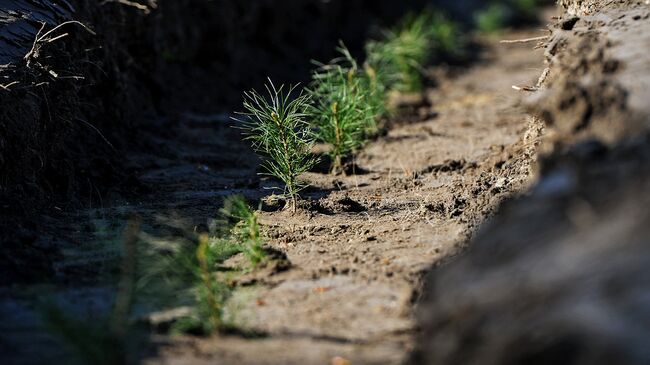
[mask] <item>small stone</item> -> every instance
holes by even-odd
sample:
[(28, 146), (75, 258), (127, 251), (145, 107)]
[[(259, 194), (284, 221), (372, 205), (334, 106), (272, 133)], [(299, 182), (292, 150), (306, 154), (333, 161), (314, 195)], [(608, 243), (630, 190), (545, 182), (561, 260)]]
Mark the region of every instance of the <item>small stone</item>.
[(338, 356), (336, 356), (331, 359), (331, 365), (351, 365), (351, 361), (345, 358)]

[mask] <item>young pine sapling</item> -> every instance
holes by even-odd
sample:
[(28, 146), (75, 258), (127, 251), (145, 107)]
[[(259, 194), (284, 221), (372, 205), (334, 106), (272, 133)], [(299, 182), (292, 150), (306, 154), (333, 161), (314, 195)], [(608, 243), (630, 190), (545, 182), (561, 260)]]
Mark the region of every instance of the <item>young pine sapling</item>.
[(308, 185), (298, 179), (300, 175), (310, 170), (318, 160), (311, 155), (311, 149), (314, 143), (314, 137), (308, 124), (305, 120), (309, 102), (309, 96), (301, 93), (296, 97), (292, 97), (296, 86), (290, 87), (285, 93), (283, 85), (277, 89), (269, 79), (269, 83), (266, 87), (268, 98), (262, 96), (254, 90), (245, 93), (243, 106), (245, 110), (242, 114), (247, 118), (241, 121), (247, 135), (245, 139), (250, 140), (255, 151), (262, 155), (265, 160), (263, 164), (267, 174), (276, 177), (285, 183), (287, 194), (291, 201), (294, 213), (297, 203), (298, 193)]
[(385, 93), (387, 87), (382, 83), (383, 77), (382, 70), (376, 70), (366, 62), (361, 70), (358, 66), (359, 65), (342, 42), (337, 50), (342, 56), (331, 61), (329, 68), (333, 67), (332, 65), (340, 66), (347, 75), (347, 83), (352, 86), (352, 91), (360, 95), (367, 105), (366, 110), (368, 112), (366, 132), (366, 136), (371, 136), (377, 133), (377, 120), (381, 117), (387, 114)]
[(332, 174), (342, 171), (342, 159), (353, 152), (364, 144), (368, 135), (376, 130), (375, 118), (380, 111), (376, 97), (376, 90), (369, 89), (374, 81), (359, 71), (355, 62), (345, 48), (339, 48), (345, 58), (332, 60), (328, 65), (322, 65), (313, 73), (309, 93), (312, 97), (313, 102), (311, 110), (312, 119), (316, 132), (317, 138), (330, 146), (329, 154), (332, 160)]
[(223, 216), (230, 220), (234, 221), (229, 233), (231, 236), (231, 240), (234, 240), (253, 267), (258, 265), (266, 260), (267, 255), (262, 246), (262, 239), (260, 233), (260, 229), (257, 212), (253, 211), (243, 197), (239, 195), (234, 195), (225, 199), (223, 208), (220, 211)]
[(385, 31), (383, 40), (371, 41), (366, 44), (367, 63), (375, 70), (380, 70), (383, 77), (381, 81), (388, 89), (404, 92), (414, 92), (422, 89), (422, 69), (424, 64), (430, 56), (432, 48), (428, 26), (428, 16), (420, 16), (418, 17), (408, 17), (397, 29)]

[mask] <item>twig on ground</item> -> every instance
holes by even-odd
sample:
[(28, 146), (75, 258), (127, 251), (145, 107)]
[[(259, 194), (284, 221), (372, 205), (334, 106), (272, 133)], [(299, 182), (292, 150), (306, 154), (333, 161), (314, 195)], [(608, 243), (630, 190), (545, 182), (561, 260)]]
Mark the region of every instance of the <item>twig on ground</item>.
[(100, 137), (104, 140), (113, 151), (117, 152), (116, 148), (112, 145), (108, 139), (103, 135), (99, 129), (90, 123), (84, 120), (78, 118), (74, 118), (77, 120), (85, 124), (92, 129), (97, 132)]
[(41, 32), (42, 32), (46, 25), (46, 23), (42, 21), (41, 27), (37, 33), (35, 37), (35, 39), (30, 50), (24, 57), (25, 60), (27, 60), (27, 66), (29, 66), (29, 60), (34, 53), (35, 53), (37, 45), (39, 41), (39, 37)]
[(14, 81), (7, 84), (0, 84), (0, 88), (1, 88), (6, 91), (9, 91), (9, 88), (14, 85), (19, 83), (19, 81)]
[(66, 33), (48, 38), (48, 36), (52, 35), (55, 31), (66, 25), (71, 24), (75, 24), (79, 25), (88, 32), (93, 35), (97, 34), (87, 26), (80, 22), (79, 21), (71, 20), (62, 23), (58, 25), (41, 35), (47, 23), (42, 22), (39, 30), (36, 35), (30, 51), (22, 58), (27, 61), (27, 67), (30, 67), (32, 59), (38, 57), (38, 52), (42, 44), (46, 43), (50, 43), (65, 37), (70, 33)]
[(546, 67), (542, 72), (542, 73), (538, 79), (536, 86), (538, 89), (541, 88), (542, 85), (548, 76), (550, 72), (550, 68), (548, 67)]
[(108, 3), (116, 3), (127, 6), (135, 8), (143, 12), (145, 15), (150, 13), (152, 9), (158, 8), (157, 7), (157, 5), (155, 1), (150, 1), (148, 6), (143, 4), (138, 3), (134, 1), (126, 0), (104, 0), (101, 4), (102, 6)]
[(515, 90), (520, 91), (525, 91), (532, 92), (537, 91), (541, 89), (542, 85), (548, 76), (550, 72), (550, 68), (546, 67), (542, 72), (535, 86), (520, 86), (514, 85), (511, 87)]
[(43, 42), (47, 43), (50, 43), (60, 39), (69, 35), (69, 33), (64, 33), (60, 35), (52, 38), (50, 38)]
[(502, 40), (501, 39), (500, 43), (526, 43), (535, 41), (539, 41), (544, 40), (549, 38), (549, 36), (538, 36), (540, 37), (535, 37), (522, 39)]
[(514, 90), (521, 91), (526, 91), (530, 92), (537, 91), (539, 88), (535, 86), (522, 86), (512, 85), (512, 87)]
[(36, 42), (40, 42), (45, 40), (47, 36), (51, 34), (55, 31), (64, 26), (70, 24), (75, 24), (79, 25), (88, 32), (93, 35), (97, 34), (87, 26), (79, 21), (71, 20), (72, 21), (67, 21), (60, 24), (56, 26), (41, 36), (36, 38)]

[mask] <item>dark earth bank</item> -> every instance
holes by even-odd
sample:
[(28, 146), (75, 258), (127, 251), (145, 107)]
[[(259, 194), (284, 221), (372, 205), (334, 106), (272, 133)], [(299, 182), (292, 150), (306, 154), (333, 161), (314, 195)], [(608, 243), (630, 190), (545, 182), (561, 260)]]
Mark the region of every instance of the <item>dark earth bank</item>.
[(649, 268), (650, 138), (650, 114), (647, 101), (650, 96), (650, 58), (646, 51), (650, 45), (650, 6), (647, 1), (561, 1), (568, 9), (558, 22), (546, 43), (545, 52), (550, 72), (543, 87), (530, 98), (530, 110), (541, 117), (545, 124), (544, 136), (539, 149), (539, 176), (534, 186), (520, 198), (502, 205), (497, 214), (478, 234), (463, 257), (443, 268), (430, 273), (425, 284), (424, 299), (419, 308), (421, 331), (418, 349), (410, 361), (414, 364), (550, 364), (644, 364), (650, 361), (647, 342), (650, 333)]

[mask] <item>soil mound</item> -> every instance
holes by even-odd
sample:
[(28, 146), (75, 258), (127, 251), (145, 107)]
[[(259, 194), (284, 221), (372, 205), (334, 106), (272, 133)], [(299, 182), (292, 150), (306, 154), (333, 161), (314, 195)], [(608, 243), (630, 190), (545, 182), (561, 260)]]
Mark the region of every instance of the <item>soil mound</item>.
[(594, 11), (597, 2), (565, 2), (572, 13), (559, 21), (546, 47), (551, 72), (544, 89), (533, 97), (532, 108), (545, 120), (546, 128), (540, 153), (539, 180), (527, 195), (503, 205), (494, 219), (480, 231), (463, 257), (429, 275), (419, 313), (423, 333), (412, 363), (516, 364), (527, 363), (607, 364), (611, 363), (642, 364), (650, 360), (645, 341), (650, 332), (647, 293), (649, 289), (649, 252), (650, 152), (647, 103), (639, 102), (648, 99), (650, 59), (644, 52), (650, 38), (649, 7), (639, 2), (610, 2)]

